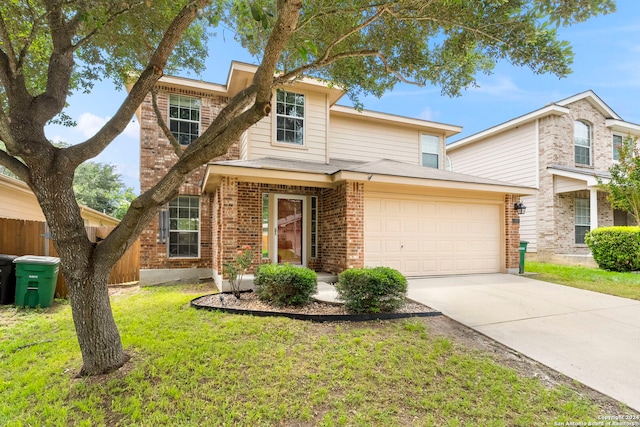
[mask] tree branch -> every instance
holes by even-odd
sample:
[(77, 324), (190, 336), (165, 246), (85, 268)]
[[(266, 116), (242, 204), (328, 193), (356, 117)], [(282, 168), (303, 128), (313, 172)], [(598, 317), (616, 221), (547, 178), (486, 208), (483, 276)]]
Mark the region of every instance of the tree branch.
[(330, 56), (333, 49), (339, 44), (350, 36), (360, 31), (379, 19), (385, 12), (389, 12), (387, 6), (383, 6), (377, 9), (379, 10), (373, 15), (364, 21), (360, 24), (352, 28), (352, 29), (336, 39), (334, 42), (329, 45), (325, 51), (324, 55), (320, 58), (319, 62), (322, 63)]
[(49, 61), (45, 91), (34, 98), (34, 117), (39, 126), (43, 126), (60, 112), (64, 107), (69, 88), (70, 81), (74, 65), (72, 42), (73, 35), (69, 30), (68, 25), (65, 21), (65, 14), (59, 1), (46, 2), (48, 25), (50, 29), (53, 48)]
[(171, 23), (150, 59), (147, 66), (136, 82), (121, 106), (112, 118), (92, 137), (83, 143), (75, 145), (66, 149), (70, 161), (76, 166), (81, 163), (100, 154), (111, 142), (117, 136), (122, 132), (141, 103), (162, 75), (168, 59), (184, 32), (196, 17), (198, 9), (202, 9), (211, 0), (194, 0), (189, 5), (185, 6)]
[[(116, 18), (130, 11), (134, 8), (145, 4), (142, 0), (136, 4), (128, 4), (124, 3), (127, 7), (111, 13), (105, 23), (100, 26), (95, 28), (86, 35), (80, 39), (74, 44), (74, 48), (78, 48), (86, 43), (94, 36), (99, 33), (100, 28), (108, 28), (108, 24), (113, 22)], [(75, 15), (73, 21), (77, 21), (74, 25), (79, 25), (81, 14), (79, 13)]]
[[(160, 207), (170, 201), (176, 195), (185, 176), (210, 159), (225, 153), (231, 144), (237, 140), (247, 129), (269, 113), (276, 66), (283, 50), (294, 31), (302, 4), (301, 0), (277, 0), (277, 16), (274, 28), (268, 40), (263, 59), (255, 75), (251, 86), (234, 97), (228, 106), (221, 112), (220, 116), (230, 118), (226, 123), (216, 119), (202, 135), (191, 144), (180, 158), (157, 184), (133, 201), (130, 208), (118, 226), (96, 249), (96, 256), (100, 257), (115, 253), (121, 255), (142, 231), (149, 220), (153, 217)], [(253, 99), (253, 106), (235, 115), (225, 111), (239, 111), (247, 105)]]
[(17, 60), (10, 36), (6, 27), (5, 18), (0, 10), (0, 38), (4, 47), (4, 54), (6, 58), (8, 69), (14, 75), (17, 71)]
[(20, 178), (23, 182), (29, 183), (30, 179), (29, 170), (26, 165), (25, 165), (14, 157), (2, 150), (0, 150), (0, 165), (7, 167), (12, 172)]
[(157, 89), (154, 87), (151, 91), (152, 97), (152, 101), (153, 109), (155, 113), (157, 123), (170, 143), (173, 148), (174, 152), (178, 158), (182, 157), (183, 153), (183, 149), (166, 124), (157, 102)]

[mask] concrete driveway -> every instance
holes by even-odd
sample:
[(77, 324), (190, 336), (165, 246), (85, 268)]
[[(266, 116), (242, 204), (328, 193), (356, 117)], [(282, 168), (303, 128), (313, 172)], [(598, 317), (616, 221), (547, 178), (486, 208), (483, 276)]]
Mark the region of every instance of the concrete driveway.
[(410, 279), (408, 297), (440, 311), (451, 318), (523, 354), (619, 401), (640, 412), (640, 301), (631, 300), (539, 281), (520, 276), (501, 274), (476, 275)]

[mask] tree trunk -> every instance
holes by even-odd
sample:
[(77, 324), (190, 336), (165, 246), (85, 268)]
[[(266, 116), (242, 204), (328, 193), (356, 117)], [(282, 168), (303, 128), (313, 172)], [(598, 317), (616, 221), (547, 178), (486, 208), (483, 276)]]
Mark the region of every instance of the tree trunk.
[(33, 188), (47, 219), (57, 251), (61, 260), (62, 271), (68, 288), (73, 318), (83, 362), (79, 375), (84, 376), (104, 374), (115, 370), (122, 366), (129, 358), (124, 351), (111, 309), (108, 292), (108, 278), (111, 270), (124, 250), (98, 254), (99, 246), (89, 241), (81, 214), (76, 201), (72, 186), (73, 174), (65, 173), (62, 166), (54, 166), (32, 171)]
[(91, 273), (86, 271), (76, 271), (64, 276), (70, 276), (67, 282), (77, 336), (82, 355), (83, 363), (79, 376), (84, 376), (104, 374), (115, 370), (122, 366), (130, 357), (124, 352), (119, 333), (111, 309), (107, 285), (108, 275)]

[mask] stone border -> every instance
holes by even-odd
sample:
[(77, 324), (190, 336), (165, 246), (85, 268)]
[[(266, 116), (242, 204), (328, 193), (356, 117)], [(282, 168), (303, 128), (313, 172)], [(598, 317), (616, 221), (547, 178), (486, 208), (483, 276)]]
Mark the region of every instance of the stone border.
[(222, 307), (217, 307), (206, 305), (199, 305), (198, 300), (202, 298), (218, 294), (211, 294), (198, 297), (190, 301), (191, 308), (213, 311), (218, 311), (231, 314), (242, 314), (251, 315), (259, 317), (284, 317), (299, 320), (306, 320), (320, 323), (324, 322), (345, 321), (356, 322), (376, 320), (389, 320), (416, 317), (424, 317), (439, 316), (443, 314), (438, 311), (419, 312), (407, 313), (390, 313), (368, 314), (349, 314), (333, 315), (292, 313), (275, 311), (248, 310)]

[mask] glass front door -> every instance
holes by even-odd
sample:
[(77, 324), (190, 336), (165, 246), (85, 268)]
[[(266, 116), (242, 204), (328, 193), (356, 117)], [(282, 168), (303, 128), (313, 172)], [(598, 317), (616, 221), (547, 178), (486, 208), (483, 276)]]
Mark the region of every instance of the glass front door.
[(277, 256), (276, 262), (281, 264), (286, 263), (297, 265), (304, 265), (304, 224), (303, 220), (304, 214), (304, 197), (300, 196), (276, 196), (276, 221), (277, 219), (275, 242), (276, 247), (273, 255)]

